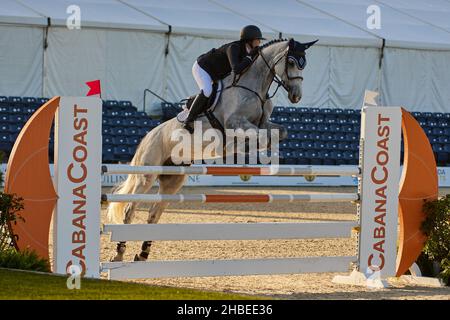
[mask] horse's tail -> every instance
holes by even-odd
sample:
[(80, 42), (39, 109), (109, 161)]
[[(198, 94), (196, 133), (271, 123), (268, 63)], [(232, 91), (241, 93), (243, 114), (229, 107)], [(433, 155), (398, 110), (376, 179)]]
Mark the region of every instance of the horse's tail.
[[(161, 128), (155, 128), (141, 141), (131, 162), (130, 165), (134, 166), (149, 165), (162, 165), (160, 155), (161, 154), (153, 152), (149, 155), (148, 150), (161, 150), (162, 148), (158, 133)], [(151, 180), (146, 176), (139, 174), (129, 174), (126, 179), (119, 184), (113, 191), (114, 194), (133, 194), (143, 186), (149, 183), (153, 184), (154, 180), (157, 176), (153, 176)], [(113, 202), (108, 204), (107, 212), (107, 216), (110, 221), (117, 224), (120, 224), (124, 223), (125, 213), (125, 209), (128, 203), (121, 203)], [(152, 145), (148, 145), (151, 141)]]
[[(121, 224), (124, 223), (124, 214), (125, 210), (124, 210), (128, 203), (118, 202), (109, 203), (107, 210), (107, 216), (110, 222), (117, 224)], [(133, 174), (129, 174), (127, 178), (116, 187), (113, 193), (118, 194), (131, 194), (135, 188), (138, 183), (139, 176)]]

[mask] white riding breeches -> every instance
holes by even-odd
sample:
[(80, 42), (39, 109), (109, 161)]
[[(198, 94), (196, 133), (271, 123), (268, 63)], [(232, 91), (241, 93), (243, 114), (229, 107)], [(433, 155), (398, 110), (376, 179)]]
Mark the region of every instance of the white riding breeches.
[(197, 61), (195, 61), (193, 65), (192, 70), (193, 76), (197, 83), (200, 89), (206, 97), (210, 96), (212, 92), (212, 83), (213, 83), (210, 75), (203, 69), (198, 65)]

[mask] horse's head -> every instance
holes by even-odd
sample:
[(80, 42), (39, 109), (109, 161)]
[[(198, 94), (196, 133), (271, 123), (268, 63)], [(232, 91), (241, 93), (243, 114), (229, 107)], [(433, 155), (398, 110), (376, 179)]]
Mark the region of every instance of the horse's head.
[(283, 85), (288, 92), (288, 98), (293, 103), (298, 103), (302, 97), (302, 83), (303, 79), (302, 72), (306, 65), (306, 58), (305, 51), (310, 47), (315, 44), (318, 40), (312, 42), (304, 43), (298, 42), (291, 38), (287, 43), (287, 47), (280, 53), (280, 57), (274, 67), (275, 74), (282, 80)]

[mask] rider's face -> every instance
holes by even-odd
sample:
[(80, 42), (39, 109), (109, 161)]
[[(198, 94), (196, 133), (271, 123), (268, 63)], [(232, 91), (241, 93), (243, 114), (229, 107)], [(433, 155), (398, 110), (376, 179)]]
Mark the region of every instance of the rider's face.
[(251, 46), (253, 48), (254, 48), (260, 45), (261, 41), (260, 39), (254, 39), (253, 41), (252, 39)]

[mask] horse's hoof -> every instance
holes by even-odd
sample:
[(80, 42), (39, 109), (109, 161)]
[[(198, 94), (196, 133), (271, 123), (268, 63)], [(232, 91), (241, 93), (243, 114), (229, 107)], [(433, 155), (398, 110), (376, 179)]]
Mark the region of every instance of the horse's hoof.
[(123, 261), (123, 258), (121, 257), (116, 256), (112, 258), (111, 257), (110, 262), (119, 262)]
[(147, 259), (137, 254), (136, 254), (134, 258), (134, 261), (146, 261)]

